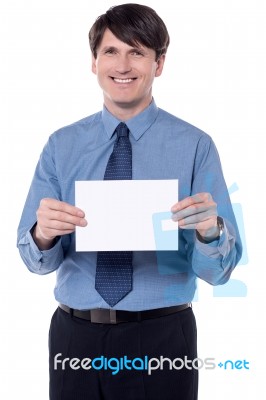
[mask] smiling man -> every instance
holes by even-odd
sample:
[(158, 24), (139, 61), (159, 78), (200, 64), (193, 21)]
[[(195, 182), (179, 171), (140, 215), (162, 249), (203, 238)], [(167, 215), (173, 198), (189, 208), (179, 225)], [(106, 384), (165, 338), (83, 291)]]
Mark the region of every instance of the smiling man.
[[(223, 176), (218, 154), (212, 139), (202, 131), (157, 107), (152, 96), (152, 86), (155, 78), (162, 74), (169, 41), (169, 36), (165, 24), (152, 8), (136, 4), (125, 4), (111, 8), (97, 19), (90, 30), (89, 37), (92, 54), (92, 71), (96, 76), (103, 92), (104, 104), (102, 111), (61, 129), (51, 135), (41, 155), (24, 208), (18, 231), (18, 245), (21, 256), (30, 271), (41, 274), (57, 271), (57, 281), (54, 293), (59, 305), (52, 318), (49, 337), (50, 365), (50, 400), (94, 399), (117, 400), (196, 400), (198, 391), (197, 350), (196, 324), (191, 305), (196, 289), (196, 279), (200, 278), (213, 285), (226, 283), (241, 256), (241, 245), (238, 231)], [(91, 218), (75, 206), (74, 183), (78, 180), (100, 180), (105, 179), (179, 179), (179, 201), (169, 206), (176, 222), (180, 226), (178, 252), (125, 251), (75, 252), (75, 228), (87, 226)]]
[(97, 75), (99, 84), (103, 91), (104, 99), (104, 103), (108, 110), (122, 120), (127, 120), (135, 116), (148, 107), (152, 99), (152, 86), (154, 78), (161, 75), (165, 58), (165, 54), (157, 55), (154, 49), (147, 47), (140, 43), (136, 42), (131, 45), (124, 42), (119, 39), (108, 29), (106, 29), (98, 48), (93, 51), (93, 56), (92, 71)]

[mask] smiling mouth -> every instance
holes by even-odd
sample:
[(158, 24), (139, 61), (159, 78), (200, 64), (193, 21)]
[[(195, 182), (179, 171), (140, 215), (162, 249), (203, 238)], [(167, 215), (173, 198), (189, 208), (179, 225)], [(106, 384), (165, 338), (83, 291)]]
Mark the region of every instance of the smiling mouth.
[(125, 84), (133, 82), (135, 79), (138, 79), (136, 78), (129, 78), (125, 79), (117, 78), (112, 77), (113, 81), (117, 83), (120, 83)]

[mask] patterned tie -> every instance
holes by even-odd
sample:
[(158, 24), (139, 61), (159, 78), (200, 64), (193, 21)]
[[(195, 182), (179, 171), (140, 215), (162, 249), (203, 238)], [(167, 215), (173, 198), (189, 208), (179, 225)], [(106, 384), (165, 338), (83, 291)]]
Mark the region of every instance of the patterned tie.
[[(105, 301), (112, 307), (128, 294), (132, 289), (132, 251), (102, 251), (97, 253), (97, 265), (95, 281), (95, 288)], [(130, 134), (126, 124), (121, 123), (116, 127), (117, 137), (111, 156), (108, 161), (104, 177), (104, 180), (132, 180), (132, 153), (131, 144), (128, 135)]]

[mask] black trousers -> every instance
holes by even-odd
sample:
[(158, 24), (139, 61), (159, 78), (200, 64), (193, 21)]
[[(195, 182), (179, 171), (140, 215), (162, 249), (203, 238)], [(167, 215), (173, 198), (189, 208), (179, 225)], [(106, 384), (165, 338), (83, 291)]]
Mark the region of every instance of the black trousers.
[(139, 322), (123, 323), (115, 325), (105, 324), (96, 324), (73, 316), (58, 308), (53, 315), (49, 334), (50, 368), (50, 400), (196, 400), (198, 389), (198, 370), (187, 363), (190, 368), (185, 368), (184, 360), (194, 361), (197, 357), (197, 343), (196, 324), (193, 311), (189, 308), (171, 315)]

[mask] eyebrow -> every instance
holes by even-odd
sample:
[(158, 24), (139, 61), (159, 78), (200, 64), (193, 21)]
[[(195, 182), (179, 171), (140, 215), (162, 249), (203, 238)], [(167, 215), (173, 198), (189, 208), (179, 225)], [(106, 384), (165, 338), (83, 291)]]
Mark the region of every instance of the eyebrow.
[(103, 52), (107, 50), (112, 50), (117, 51), (118, 49), (116, 47), (112, 46), (106, 46), (100, 50)]
[[(104, 52), (108, 50), (114, 51), (118, 51), (120, 50), (116, 47), (111, 45), (110, 46), (106, 46), (101, 49), (100, 52)], [(137, 47), (139, 46), (135, 46), (128, 49), (128, 52), (136, 51), (140, 51), (145, 52), (145, 49), (141, 46)]]

